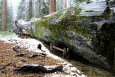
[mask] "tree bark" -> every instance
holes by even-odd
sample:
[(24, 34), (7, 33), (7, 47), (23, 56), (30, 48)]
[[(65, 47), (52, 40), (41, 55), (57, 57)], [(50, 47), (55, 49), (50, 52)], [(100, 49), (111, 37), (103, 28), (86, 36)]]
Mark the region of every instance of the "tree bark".
[(5, 31), (6, 21), (6, 4), (7, 0), (2, 0), (2, 31)]
[(67, 8), (67, 0), (65, 0), (64, 4), (64, 8)]
[(49, 10), (49, 14), (54, 13), (52, 12), (56, 12), (56, 0), (50, 0), (50, 3), (49, 8), (50, 6)]
[(32, 0), (29, 0), (29, 21), (32, 17)]

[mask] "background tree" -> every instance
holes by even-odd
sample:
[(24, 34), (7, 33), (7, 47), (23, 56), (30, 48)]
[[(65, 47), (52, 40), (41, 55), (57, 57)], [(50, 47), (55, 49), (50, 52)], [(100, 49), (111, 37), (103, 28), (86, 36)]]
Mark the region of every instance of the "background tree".
[(56, 3), (56, 11), (58, 11), (64, 8), (63, 6), (64, 4), (64, 0), (57, 0)]
[(29, 0), (21, 0), (21, 1), (18, 8), (18, 13), (17, 11), (18, 15), (17, 13), (17, 19), (20, 19), (29, 20)]
[[(3, 16), (2, 15), (2, 1), (0, 0), (0, 16)], [(2, 27), (2, 23), (1, 25), (2, 21), (2, 18), (0, 17), (0, 31)]]
[[(18, 8), (18, 12), (17, 17), (18, 15), (17, 19), (31, 20), (30, 19), (30, 18), (35, 17), (36, 18), (43, 17), (44, 16), (52, 13), (60, 10), (67, 7), (74, 6), (75, 4), (74, 0), (22, 0), (20, 3), (19, 7)], [(28, 8), (32, 7), (31, 8), (31, 9)]]
[[(5, 12), (6, 10), (5, 15), (6, 16), (5, 20), (6, 24), (5, 22), (5, 30), (11, 30), (13, 26), (13, 8), (11, 4), (9, 4), (11, 3), (7, 1), (6, 4), (6, 8)], [(2, 0), (0, 0), (0, 17), (1, 15), (0, 22), (0, 30), (2, 30)]]
[(37, 17), (38, 18), (42, 16), (44, 14), (41, 12), (41, 8), (43, 5), (43, 0), (35, 0), (34, 3), (33, 9), (34, 17)]
[(32, 17), (32, 0), (29, 0), (29, 19), (33, 18)]
[(6, 21), (6, 4), (7, 0), (2, 0), (2, 31), (5, 31)]
[(67, 0), (63, 0), (65, 1), (64, 4), (64, 8), (67, 8)]
[(56, 0), (50, 0), (49, 10), (49, 14), (54, 13), (52, 12), (56, 12)]
[(7, 3), (6, 16), (6, 30), (9, 30), (7, 31), (12, 30), (13, 26), (13, 9), (12, 5)]
[(35, 3), (36, 3), (35, 6), (35, 11), (33, 12), (36, 12), (34, 16), (38, 18), (44, 16), (44, 15), (48, 15), (49, 13), (49, 0), (36, 0)]
[(33, 17), (34, 17), (38, 18), (43, 16), (49, 14), (49, 7), (48, 9), (49, 5), (49, 0), (30, 0), (32, 1), (28, 0), (30, 1), (26, 0), (22, 0), (19, 5), (18, 10), (17, 19), (21, 19), (28, 20), (28, 21)]

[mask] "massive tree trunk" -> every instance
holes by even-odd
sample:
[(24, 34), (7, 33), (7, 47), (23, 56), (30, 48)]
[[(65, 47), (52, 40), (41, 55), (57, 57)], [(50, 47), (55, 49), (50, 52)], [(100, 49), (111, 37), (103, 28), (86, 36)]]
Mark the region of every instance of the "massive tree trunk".
[(6, 21), (6, 1), (8, 0), (2, 0), (2, 31), (5, 31)]
[(50, 0), (50, 3), (49, 8), (50, 6), (49, 10), (49, 14), (50, 14), (56, 11), (56, 0)]
[[(115, 39), (114, 41), (115, 35), (112, 35), (115, 33), (114, 29), (115, 29), (114, 23), (115, 24), (114, 19), (115, 21), (114, 16), (111, 16), (110, 9), (107, 5), (107, 3), (108, 2), (99, 0), (94, 2), (88, 3), (82, 3), (74, 7), (71, 7), (67, 9), (62, 10), (50, 16), (45, 16), (42, 18), (37, 19), (33, 25), (33, 26), (28, 24), (28, 26), (26, 25), (22, 25), (29, 29), (27, 31), (28, 31), (30, 35), (37, 38), (50, 43), (52, 42), (53, 43), (66, 45), (70, 50), (73, 50), (70, 52), (73, 52), (78, 55), (81, 56), (90, 62), (109, 69), (111, 67), (109, 61), (111, 61), (110, 58), (112, 54), (113, 46), (115, 49)], [(104, 48), (108, 48), (107, 50)], [(105, 46), (106, 44), (107, 46), (107, 47)], [(104, 55), (105, 53), (106, 55), (106, 56)], [(29, 28), (28, 27), (32, 26)], [(20, 27), (22, 27), (21, 25)], [(103, 47), (104, 46), (106, 47)], [(112, 63), (113, 65), (113, 62)]]
[(32, 0), (29, 0), (29, 21), (32, 17)]

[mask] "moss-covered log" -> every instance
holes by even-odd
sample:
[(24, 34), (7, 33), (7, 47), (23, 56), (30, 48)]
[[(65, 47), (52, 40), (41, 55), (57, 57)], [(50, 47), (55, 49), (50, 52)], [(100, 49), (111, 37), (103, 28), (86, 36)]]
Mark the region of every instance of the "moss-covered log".
[[(112, 25), (108, 25), (109, 23), (114, 24), (113, 18), (111, 17), (110, 10), (107, 5), (107, 3), (108, 2), (99, 0), (94, 2), (88, 3), (82, 3), (73, 7), (72, 7), (65, 9), (62, 10), (54, 14), (40, 18), (35, 22), (36, 24), (27, 29), (27, 30), (30, 35), (39, 39), (41, 39), (47, 42), (58, 43), (62, 43), (64, 44), (74, 52), (79, 55), (88, 60), (88, 61), (103, 67), (105, 68), (109, 68), (111, 67), (109, 63), (108, 62), (109, 59), (105, 56), (101, 55), (100, 51), (102, 46), (101, 45), (102, 39), (100, 38), (104, 38), (106, 37), (104, 33), (102, 33), (106, 30), (102, 30), (104, 25), (106, 24), (106, 25), (110, 26)], [(115, 41), (113, 40), (112, 42), (114, 43)], [(98, 45), (98, 46), (95, 45), (99, 44)], [(108, 29), (110, 29), (109, 27)], [(108, 33), (107, 31), (106, 33)], [(111, 38), (110, 36), (109, 38)]]

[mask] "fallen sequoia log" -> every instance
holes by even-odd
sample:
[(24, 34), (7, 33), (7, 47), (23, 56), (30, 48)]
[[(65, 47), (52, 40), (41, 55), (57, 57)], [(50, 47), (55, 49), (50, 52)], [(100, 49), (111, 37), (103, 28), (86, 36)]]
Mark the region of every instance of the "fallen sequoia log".
[(115, 19), (107, 3), (109, 3), (105, 0), (98, 0), (93, 2), (86, 4), (88, 3), (81, 3), (76, 6), (68, 8), (69, 9), (64, 9), (51, 15), (42, 17), (42, 18), (37, 19), (32, 22), (26, 24), (20, 24), (24, 21), (20, 22), (18, 22), (19, 26), (18, 28), (22, 28), (23, 27), (31, 36), (49, 43), (54, 43), (60, 45), (66, 45), (71, 51), (87, 60), (92, 63), (108, 69), (111, 69), (113, 62), (112, 58), (113, 50), (115, 47), (115, 39), (114, 41), (115, 36), (113, 35), (115, 32), (115, 25), (114, 27), (115, 22), (114, 21)]
[(14, 71), (26, 72), (39, 73), (39, 72), (48, 73), (59, 71), (62, 71), (63, 70), (63, 66), (55, 66), (57, 65), (53, 66), (42, 66), (38, 64), (28, 64), (24, 65), (20, 67), (14, 69)]

